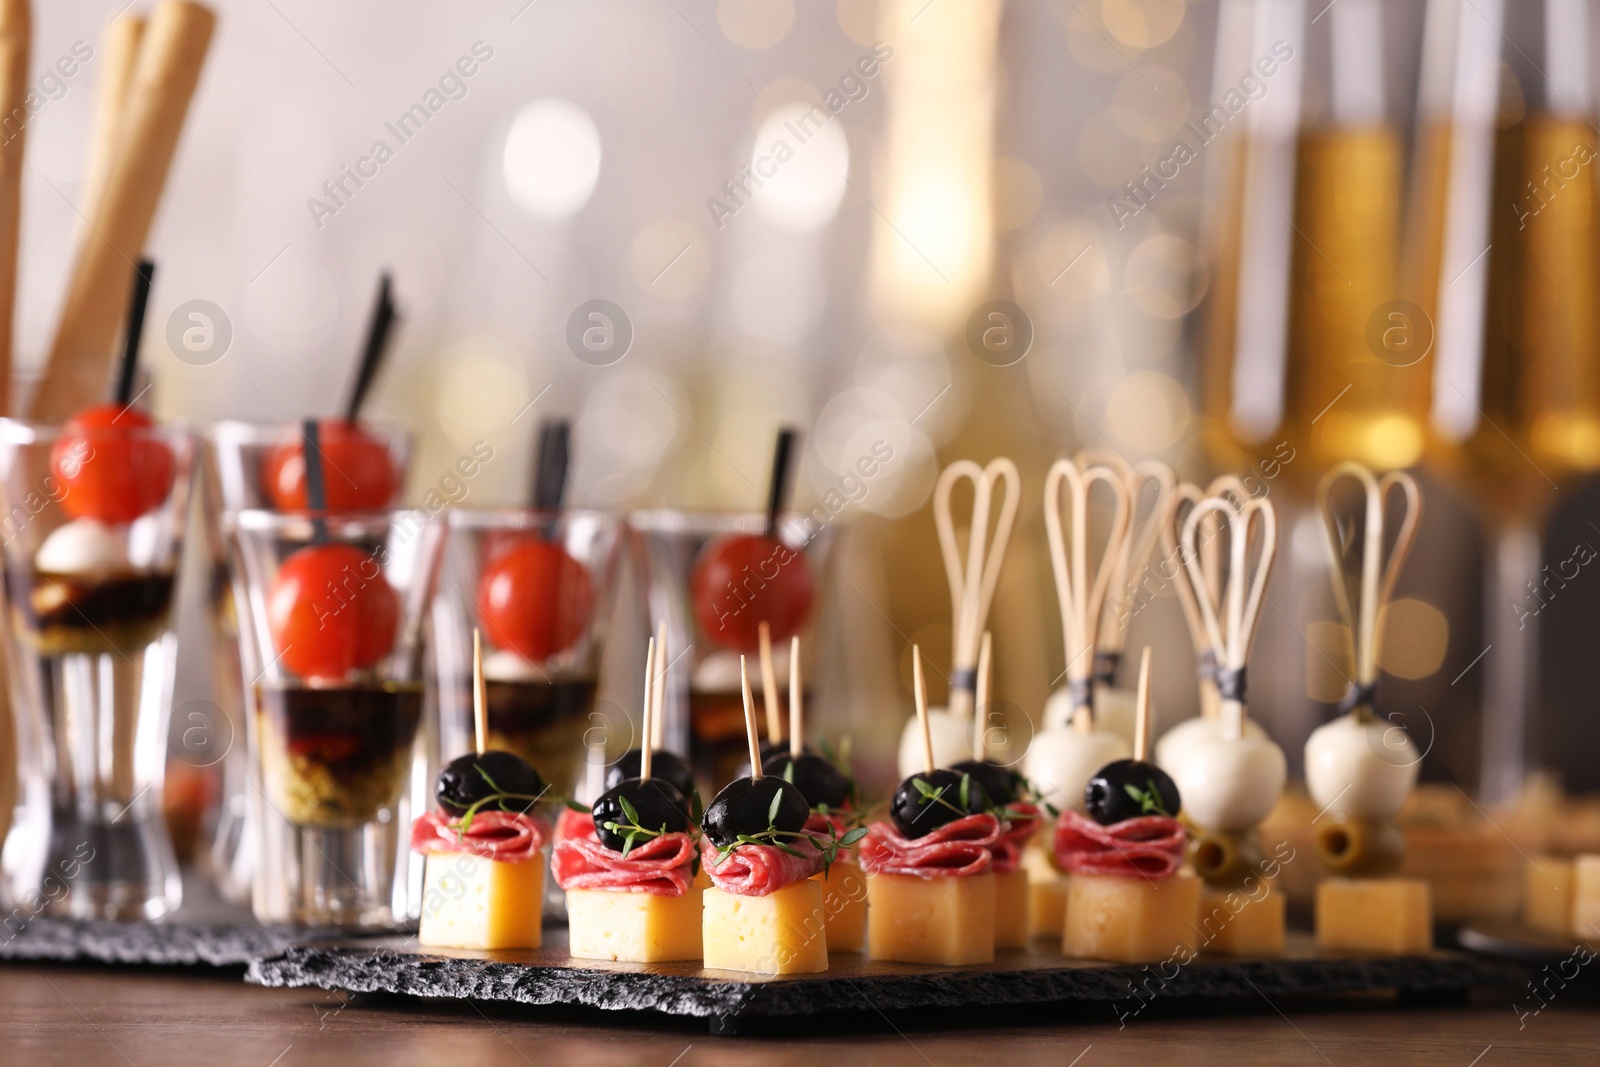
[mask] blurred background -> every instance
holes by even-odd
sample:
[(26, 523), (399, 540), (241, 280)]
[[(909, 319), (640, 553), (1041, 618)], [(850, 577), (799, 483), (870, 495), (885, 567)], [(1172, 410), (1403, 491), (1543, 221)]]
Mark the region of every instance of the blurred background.
[[(948, 664), (951, 622), (929, 502), (938, 468), (954, 459), (1011, 456), (1022, 470), (1023, 503), (994, 610), (998, 697), (1027, 732), (1065, 666), (1041, 523), (1041, 479), (1051, 460), (1085, 447), (1169, 461), (1187, 481), (1232, 471), (1279, 504), (1285, 534), (1256, 649), (1251, 708), (1297, 763), (1304, 739), (1343, 696), (1348, 635), (1335, 620), (1310, 492), (1323, 471), (1342, 458), (1419, 473), (1429, 510), (1386, 626), (1384, 708), (1428, 753), (1423, 775), (1495, 803), (1513, 798), (1530, 769), (1551, 767), (1575, 790), (1598, 787), (1590, 662), (1600, 590), (1585, 565), (1600, 537), (1589, 473), (1600, 461), (1600, 364), (1594, 203), (1598, 13), (1588, 0), (602, 0), (500, 0), (471, 4), (218, 0), (219, 27), (148, 248), (159, 264), (144, 349), (160, 417), (280, 421), (333, 413), (348, 386), (379, 270), (392, 268), (403, 322), (367, 414), (415, 430), (408, 498), (482, 506), (524, 503), (539, 420), (574, 421), (569, 504), (602, 508), (759, 509), (777, 427), (802, 429), (795, 507), (824, 507), (842, 531), (825, 599), (814, 708), (821, 730), (852, 733), (860, 760), (884, 778), (909, 704), (910, 643)], [(98, 75), (93, 57), (39, 88), (46, 104), (29, 122), (17, 343), (23, 374), (49, 347), (71, 262)], [(1196, 713), (1193, 656), (1172, 591), (1159, 588), (1134, 616), (1129, 648), (1157, 648), (1156, 705), (1164, 723)], [(57, 0), (36, 11), (35, 67), (93, 48), (119, 4)], [(614, 642), (603, 688), (631, 706), (643, 629)], [(185, 657), (176, 706), (210, 693), (205, 656)], [(449, 472), (477, 440), (496, 455), (468, 485)], [(185, 345), (196, 307), (227, 344)], [(881, 446), (893, 454), (870, 479), (852, 472)]]

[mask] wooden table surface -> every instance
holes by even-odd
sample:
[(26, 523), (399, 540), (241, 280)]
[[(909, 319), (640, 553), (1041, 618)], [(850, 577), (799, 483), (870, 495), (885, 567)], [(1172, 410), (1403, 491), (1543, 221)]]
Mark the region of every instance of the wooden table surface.
[(535, 1012), (493, 1005), (245, 986), (237, 973), (6, 964), (0, 967), (0, 1064), (225, 1065), (232, 1067), (290, 1067), (301, 1064), (443, 1064), (452, 1067), (643, 1064), (649, 1067), (772, 1064), (903, 1064), (918, 1067), (999, 1063), (1091, 1067), (1103, 1064), (1415, 1064), (1491, 1067), (1515, 1063), (1600, 1064), (1600, 989), (1575, 985), (1559, 991), (1540, 1014), (1517, 1019), (1515, 990), (1479, 994), (1466, 1006), (1398, 1006), (1388, 997), (1358, 997), (1252, 1004), (1152, 1005), (1123, 1029), (1105, 1007), (1044, 1011), (999, 1025), (979, 1018), (886, 1018), (868, 1011), (825, 1030), (772, 1038), (710, 1037), (703, 1025), (612, 1014)]

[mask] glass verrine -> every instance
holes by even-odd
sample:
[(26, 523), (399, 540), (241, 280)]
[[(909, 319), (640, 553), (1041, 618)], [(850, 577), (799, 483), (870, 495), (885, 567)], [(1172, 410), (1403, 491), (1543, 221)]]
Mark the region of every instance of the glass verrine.
[[(200, 429), (200, 495), (208, 564), (207, 602), (211, 614), (213, 699), (227, 723), (205, 723), (204, 737), (223, 739), (229, 744), (220, 761), (221, 780), (216, 811), (208, 814), (210, 838), (204, 861), (205, 870), (225, 898), (247, 904), (252, 892), (253, 854), (247, 846), (249, 799), (244, 707), (244, 678), (241, 672), (238, 628), (227, 562), (226, 515), (248, 509), (275, 509), (298, 502), (294, 479), (303, 477), (302, 430), (297, 424), (220, 421)], [(362, 422), (361, 432), (378, 444), (388, 464), (342, 463), (338, 454), (327, 454), (327, 477), (337, 494), (352, 494), (367, 507), (394, 507), (401, 493), (411, 451), (411, 433), (397, 426)], [(324, 446), (325, 454), (350, 447), (348, 434), (337, 435), (343, 445)]]
[(749, 760), (740, 683), (740, 654), (749, 655), (752, 690), (760, 697), (762, 686), (755, 653), (757, 625), (764, 620), (770, 623), (779, 694), (787, 694), (789, 639), (797, 633), (811, 649), (825, 585), (824, 572), (836, 527), (806, 514), (781, 516), (774, 535), (768, 540), (766, 515), (758, 513), (691, 513), (662, 510), (630, 515), (652, 633), (665, 621), (667, 628), (667, 681), (662, 718), (665, 747), (689, 754), (704, 785), (716, 787), (732, 779)]
[(181, 901), (181, 881), (161, 809), (176, 652), (172, 606), (186, 520), (194, 452), (194, 437), (184, 429), (149, 426), (142, 416), (126, 425), (92, 430), (0, 419), (0, 496), (5, 507), (4, 562), (13, 707), (26, 717), (29, 755), (21, 764), (22, 791), (47, 811), (25, 818), (14, 830), (5, 857), (14, 882), (30, 871), (41, 894), (46, 914), (83, 918), (154, 919), (170, 913)]
[(234, 547), (230, 558), (245, 683), (252, 830), (257, 849), (252, 904), (261, 921), (359, 928), (388, 928), (407, 911), (405, 840), (411, 817), (407, 788), (413, 773), (424, 702), (425, 616), (442, 540), (443, 524), (424, 509), (332, 514), (283, 513), (249, 508), (226, 519)]
[(622, 522), (613, 514), (581, 510), (543, 512), (525, 509), (452, 509), (448, 514), (449, 533), (433, 610), (433, 641), (438, 690), (440, 760), (445, 761), (475, 750), (472, 677), (474, 627), (482, 631), (489, 748), (514, 752), (539, 770), (556, 794), (571, 795), (585, 764), (585, 735), (590, 728), (619, 562)]

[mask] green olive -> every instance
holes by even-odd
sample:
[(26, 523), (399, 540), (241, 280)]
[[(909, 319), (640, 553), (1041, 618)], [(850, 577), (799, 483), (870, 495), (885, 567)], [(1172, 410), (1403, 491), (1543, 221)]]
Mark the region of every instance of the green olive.
[(1188, 844), (1188, 858), (1195, 872), (1210, 885), (1231, 888), (1240, 886), (1248, 876), (1258, 874), (1263, 858), (1263, 852), (1257, 831), (1251, 830), (1238, 832), (1216, 831), (1200, 831), (1192, 835)]
[(1315, 839), (1316, 854), (1326, 870), (1335, 875), (1371, 877), (1391, 875), (1399, 870), (1404, 852), (1403, 837), (1398, 827), (1389, 820), (1359, 819), (1340, 816), (1333, 816), (1317, 828)]

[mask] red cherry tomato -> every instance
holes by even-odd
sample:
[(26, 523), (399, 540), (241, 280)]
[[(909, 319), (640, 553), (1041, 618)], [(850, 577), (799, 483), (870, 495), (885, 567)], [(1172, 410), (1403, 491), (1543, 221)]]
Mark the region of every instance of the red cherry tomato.
[(63, 484), (62, 506), (70, 515), (114, 523), (128, 523), (160, 506), (170, 494), (174, 479), (174, 456), (168, 444), (146, 432), (155, 425), (145, 413), (110, 402), (85, 409), (69, 419), (51, 450), (51, 470)]
[[(383, 441), (368, 434), (357, 425), (343, 420), (320, 420), (319, 425), (319, 445), (324, 457), (323, 482), (327, 505), (330, 510), (358, 510), (383, 508), (389, 505), (398, 487), (398, 477), (390, 458), (388, 447)], [(273, 449), (267, 456), (262, 476), (263, 487), (275, 507), (282, 510), (305, 510), (308, 506), (303, 440), (297, 436)]]
[(735, 535), (711, 542), (702, 549), (691, 574), (691, 599), (702, 631), (716, 644), (740, 652), (756, 652), (759, 647), (759, 623), (768, 622), (773, 643), (787, 640), (801, 629), (809, 615), (814, 597), (814, 586), (804, 556), (776, 538), (764, 535)]
[(476, 608), (487, 636), (496, 647), (511, 650), (529, 661), (540, 662), (575, 645), (586, 632), (594, 610), (594, 586), (588, 571), (559, 544), (531, 536), (520, 537), (492, 559), (481, 576), (476, 595)]
[(371, 667), (386, 656), (394, 645), (399, 618), (399, 600), (373, 556), (355, 546), (340, 544), (321, 544), (300, 548), (283, 562), (268, 594), (267, 611), (271, 633), (280, 661), (293, 673), (309, 680), (340, 681), (351, 671)]

